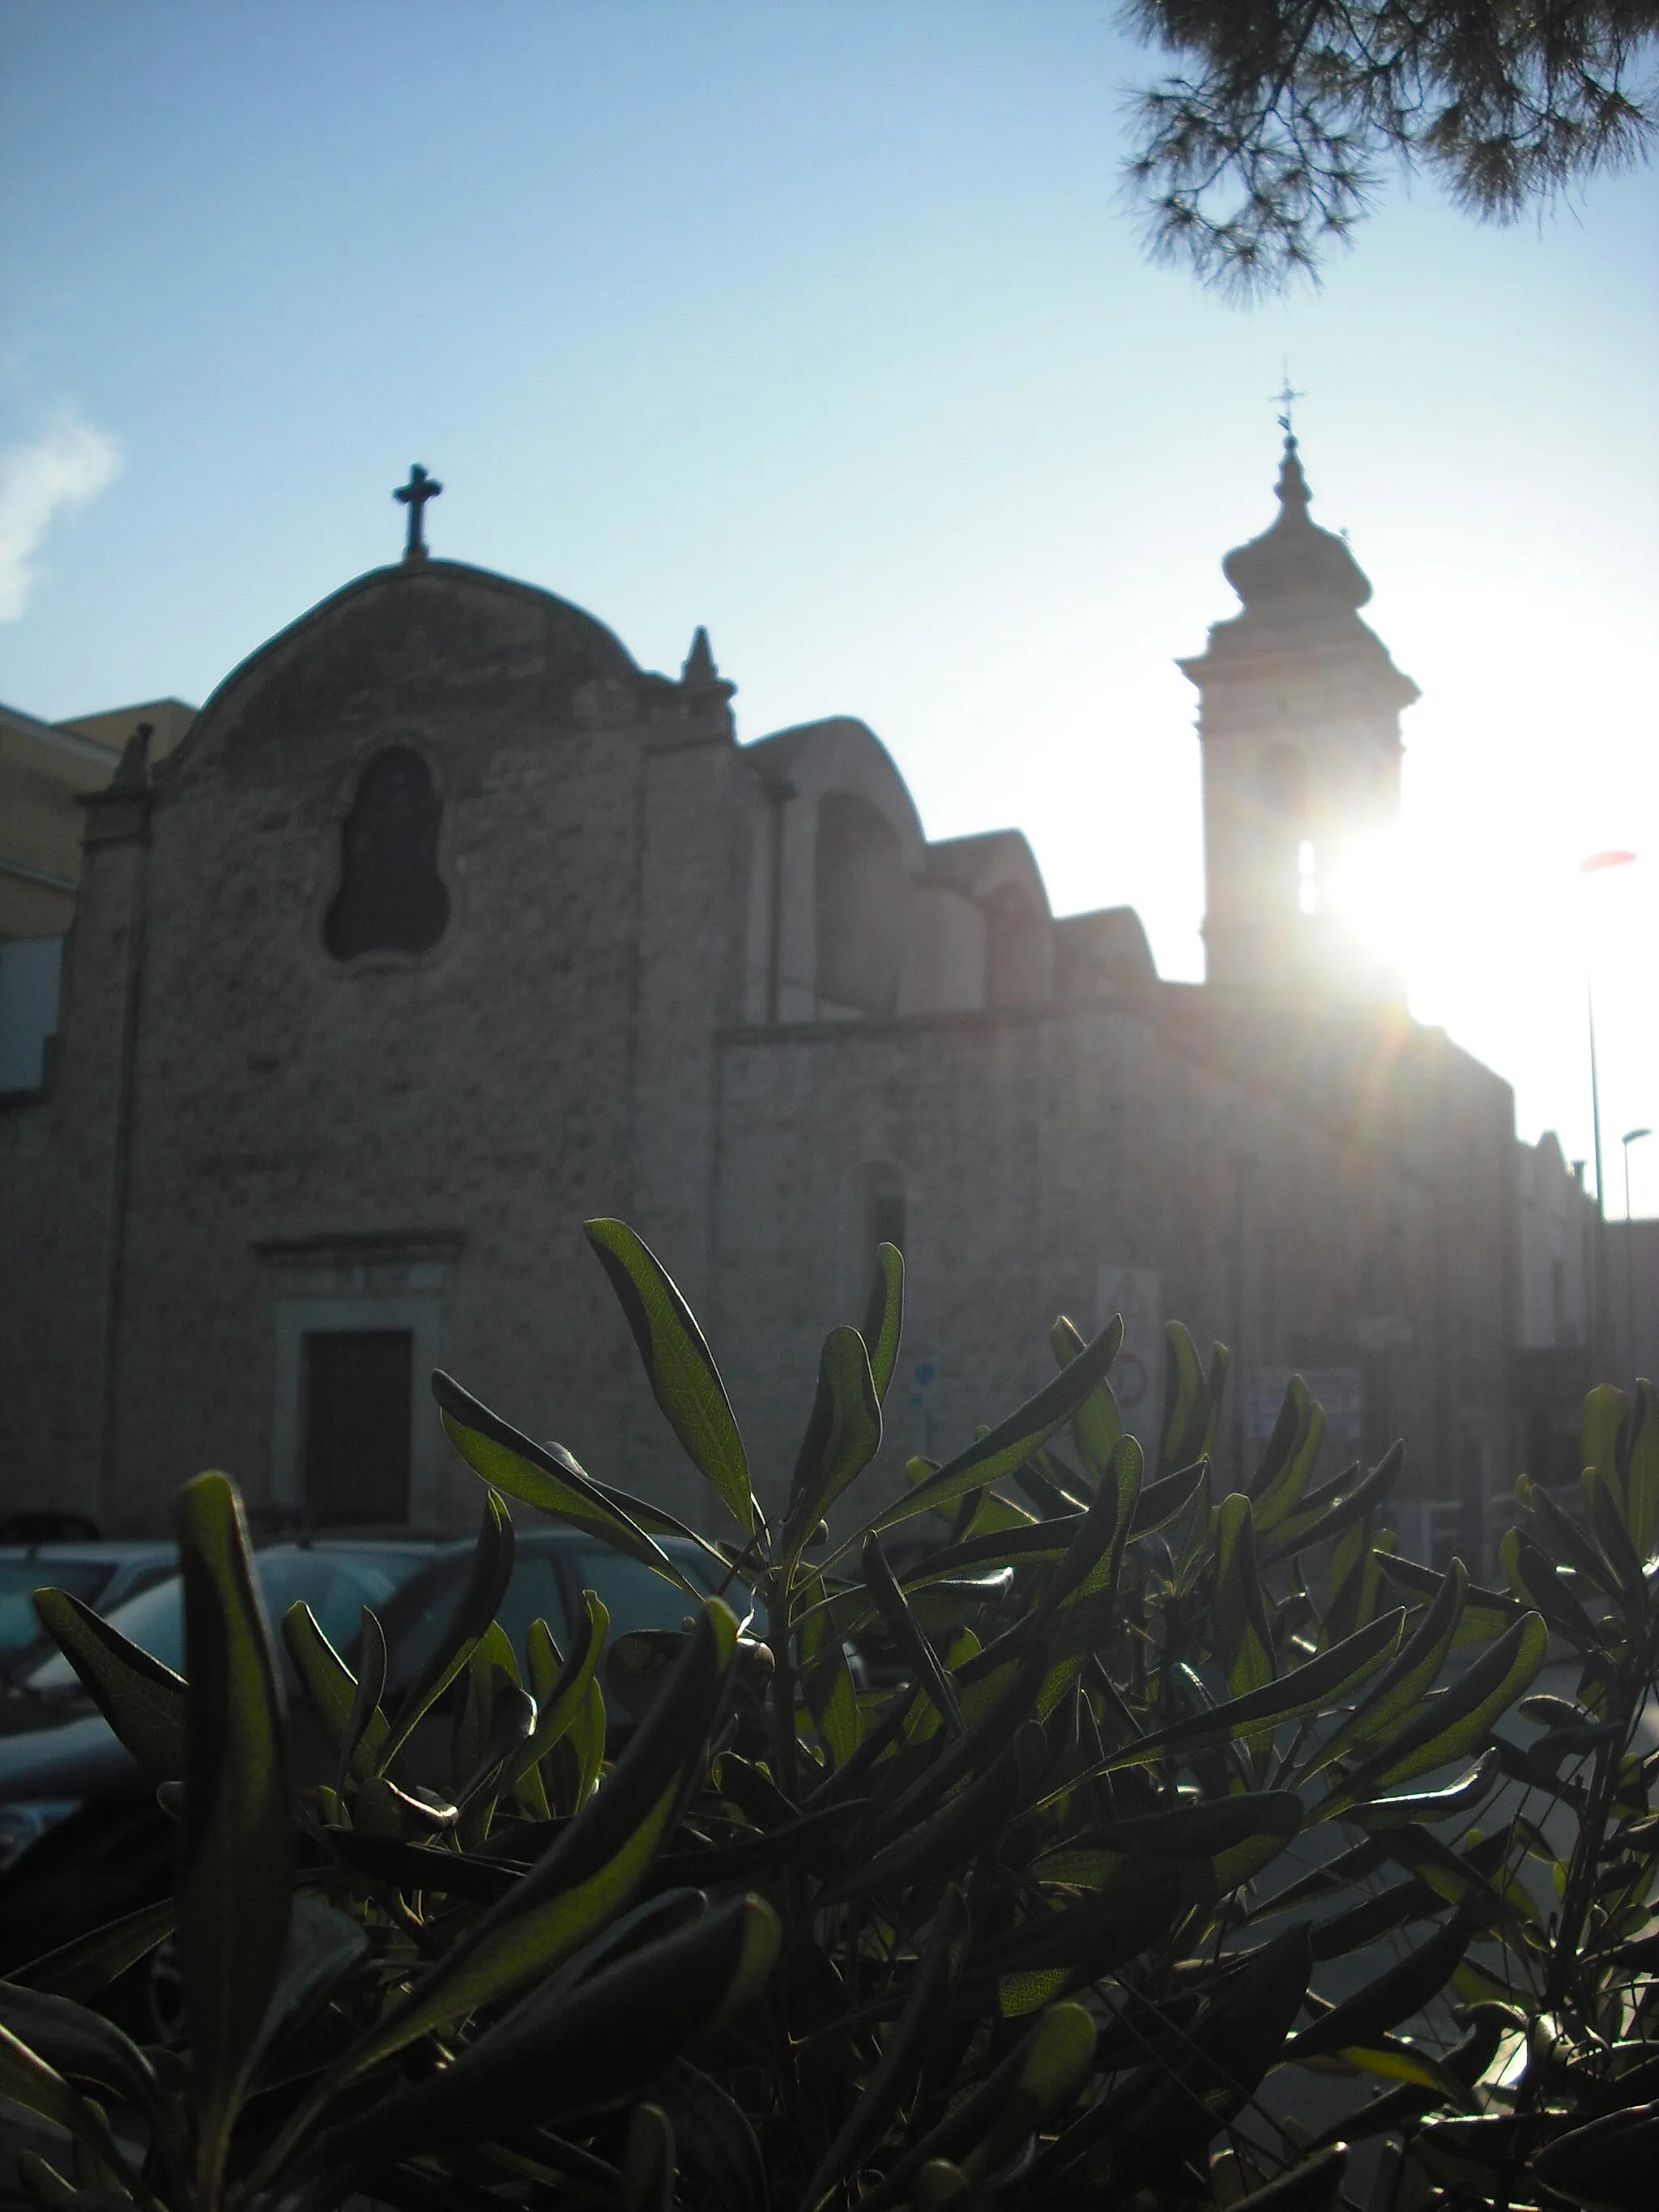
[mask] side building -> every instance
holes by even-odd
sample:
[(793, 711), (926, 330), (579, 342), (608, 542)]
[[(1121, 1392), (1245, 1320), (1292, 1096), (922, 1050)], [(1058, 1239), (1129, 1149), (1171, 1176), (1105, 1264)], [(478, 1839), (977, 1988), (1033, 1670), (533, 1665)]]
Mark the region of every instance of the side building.
[(1512, 1098), (1503, 1081), (1406, 1011), (1397, 981), (1364, 948), (1357, 884), (1385, 860), (1399, 802), (1400, 715), (1415, 691), (1358, 613), (1370, 590), (1343, 541), (1316, 526), (1294, 442), (1287, 442), (1273, 526), (1225, 564), (1243, 606), (1184, 667), (1200, 693), (1208, 888), (1204, 985), (1160, 981), (1133, 911), (1054, 917), (1030, 848), (1016, 830), (930, 843), (894, 763), (864, 724), (837, 717), (743, 744), (703, 632), (677, 679), (642, 671), (610, 630), (562, 599), (423, 550), (349, 584), (233, 671), (159, 764), (135, 741), (106, 788), (85, 795), (85, 854), (48, 1084), (0, 1102), (6, 1249), (30, 1255), (0, 1286), (0, 1449), (15, 1504), (88, 1510), (113, 1529), (161, 1526), (179, 1480), (205, 1464), (231, 1468), (258, 1509), (329, 1521), (453, 1521), (471, 1510), (471, 1479), (446, 1458), (424, 1382), (441, 1364), (530, 1433), (558, 1437), (598, 1473), (699, 1516), (708, 1509), (648, 1400), (623, 1323), (579, 1232), (585, 1216), (621, 1213), (653, 1243), (705, 1322), (768, 1494), (786, 1488), (826, 1328), (857, 1314), (876, 1240), (903, 1245), (910, 1291), (905, 1363), (890, 1404), (887, 1480), (910, 1450), (945, 1455), (1044, 1379), (1050, 1318), (1129, 1317), (1120, 1392), (1139, 1429), (1155, 1422), (1165, 1316), (1235, 1351), (1225, 1476), (1249, 1467), (1292, 1369), (1310, 1376), (1348, 1457), (1411, 1439), (1410, 1513), (1449, 1506), (1468, 1544), (1514, 1461), (1510, 1363), (1522, 1307)]

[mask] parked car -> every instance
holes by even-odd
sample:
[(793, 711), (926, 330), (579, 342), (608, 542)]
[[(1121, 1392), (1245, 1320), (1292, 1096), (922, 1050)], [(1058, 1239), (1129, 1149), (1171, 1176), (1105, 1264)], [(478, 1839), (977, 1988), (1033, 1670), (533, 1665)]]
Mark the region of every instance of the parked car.
[(172, 1542), (108, 1540), (7, 1543), (0, 1546), (0, 1681), (52, 1652), (53, 1646), (43, 1635), (31, 1601), (33, 1590), (48, 1584), (64, 1589), (103, 1613), (177, 1571), (177, 1550)]
[[(154, 1781), (119, 1742), (60, 1653), (26, 1668), (0, 1710), (0, 1972), (169, 1892), (177, 1832), (155, 1805)], [(472, 1543), (327, 1542), (272, 1547), (256, 1554), (256, 1570), (273, 1623), (302, 1597), (336, 1648), (350, 1657), (365, 1601), (380, 1615), (388, 1639), (388, 1697), (396, 1699), (440, 1636), (471, 1567)], [(519, 1535), (513, 1577), (497, 1614), (521, 1656), (530, 1621), (543, 1617), (563, 1647), (587, 1586), (598, 1591), (611, 1614), (611, 1639), (639, 1628), (678, 1628), (692, 1603), (673, 1583), (573, 1530), (547, 1529)], [(176, 1574), (110, 1612), (111, 1624), (174, 1670), (184, 1671), (181, 1587)], [(291, 1764), (297, 1785), (330, 1778), (335, 1763), (290, 1676)], [(721, 1571), (696, 1544), (670, 1538), (664, 1547), (698, 1589), (714, 1589)]]

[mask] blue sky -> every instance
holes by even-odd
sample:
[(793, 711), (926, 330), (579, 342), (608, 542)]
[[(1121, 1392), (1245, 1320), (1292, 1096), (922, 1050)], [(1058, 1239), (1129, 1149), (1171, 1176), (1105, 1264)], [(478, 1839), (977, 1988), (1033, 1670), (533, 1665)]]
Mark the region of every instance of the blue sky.
[[(1607, 1130), (1659, 1121), (1659, 744), (1654, 598), (1659, 485), (1659, 184), (1653, 172), (1595, 183), (1551, 219), (1494, 232), (1454, 216), (1426, 185), (1396, 191), (1317, 290), (1244, 314), (1145, 260), (1117, 187), (1122, 94), (1156, 64), (1115, 33), (1109, 5), (980, 0), (614, 0), (180, 6), (0, 3), (0, 699), (53, 718), (171, 692), (197, 701), (270, 631), (400, 544), (391, 489), (418, 458), (447, 484), (429, 519), (435, 550), (540, 582), (595, 611), (648, 666), (677, 667), (696, 622), (708, 623), (747, 737), (830, 711), (862, 714), (890, 746), (936, 836), (1012, 823), (1027, 830), (1061, 910), (1133, 901), (1168, 975), (1197, 974), (1201, 860), (1191, 692), (1171, 665), (1232, 608), (1219, 556), (1270, 520), (1278, 440), (1269, 400), (1288, 356), (1316, 520), (1345, 527), (1377, 590), (1368, 616), (1425, 696), (1408, 717), (1407, 865), (1398, 921), (1415, 1004), (1516, 1083), (1520, 1127), (1589, 1150), (1583, 968), (1598, 973)], [(1585, 896), (1576, 860), (1614, 843), (1644, 859)], [(1659, 1137), (1634, 1149), (1637, 1211), (1659, 1212)]]

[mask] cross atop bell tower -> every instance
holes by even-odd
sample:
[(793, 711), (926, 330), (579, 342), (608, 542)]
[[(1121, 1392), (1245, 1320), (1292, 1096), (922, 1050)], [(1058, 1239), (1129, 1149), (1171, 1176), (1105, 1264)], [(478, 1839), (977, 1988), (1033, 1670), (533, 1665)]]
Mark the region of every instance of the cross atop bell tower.
[(1288, 416), (1294, 398), (1287, 376), (1280, 400), (1285, 438), (1276, 493), (1279, 513), (1267, 531), (1228, 554), (1221, 564), (1243, 611), (1212, 626), (1205, 653), (1176, 664), (1199, 690), (1206, 856), (1206, 973), (1209, 984), (1235, 989), (1313, 992), (1378, 1004), (1401, 1000), (1400, 976), (1378, 949), (1377, 914), (1388, 905), (1400, 811), (1402, 710), (1419, 695), (1358, 613), (1372, 590), (1344, 539), (1310, 520), (1310, 493)]
[(412, 465), (408, 483), (394, 490), (392, 496), (408, 509), (408, 529), (404, 559), (406, 563), (420, 562), (428, 557), (423, 530), (423, 508), (427, 502), (442, 493), (443, 486), (419, 465)]

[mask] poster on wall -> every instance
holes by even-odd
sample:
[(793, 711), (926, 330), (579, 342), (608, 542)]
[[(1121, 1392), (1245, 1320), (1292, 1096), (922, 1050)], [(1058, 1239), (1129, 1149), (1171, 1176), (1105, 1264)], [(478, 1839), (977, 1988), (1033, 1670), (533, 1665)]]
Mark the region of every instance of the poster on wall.
[(1095, 1328), (1098, 1330), (1115, 1313), (1123, 1314), (1124, 1341), (1109, 1379), (1127, 1431), (1137, 1437), (1150, 1457), (1155, 1459), (1162, 1412), (1164, 1332), (1160, 1276), (1157, 1270), (1117, 1264), (1102, 1264), (1097, 1269)]

